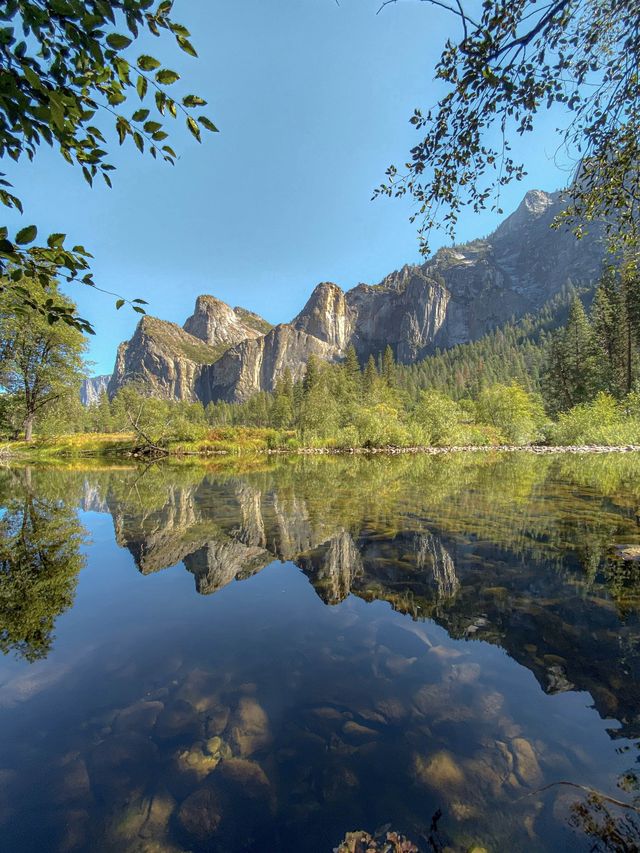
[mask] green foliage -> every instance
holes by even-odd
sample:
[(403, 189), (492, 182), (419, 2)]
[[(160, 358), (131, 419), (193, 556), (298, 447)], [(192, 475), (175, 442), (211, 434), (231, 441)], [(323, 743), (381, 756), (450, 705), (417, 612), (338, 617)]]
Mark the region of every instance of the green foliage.
[(551, 424), (547, 430), (547, 437), (551, 443), (564, 445), (581, 444), (612, 445), (640, 444), (640, 408), (638, 404), (637, 394), (633, 394), (626, 400), (620, 402), (610, 395), (600, 391), (592, 401), (579, 404), (567, 411), (560, 413), (557, 423)]
[[(79, 385), (84, 373), (83, 355), (86, 345), (84, 337), (76, 327), (57, 321), (56, 315), (50, 320), (45, 313), (49, 305), (60, 305), (70, 312), (74, 311), (74, 305), (59, 293), (54, 283), (44, 289), (38, 282), (32, 282), (30, 289), (31, 296), (43, 308), (41, 312), (32, 312), (24, 307), (19, 297), (10, 288), (0, 292), (0, 387), (9, 398), (4, 411), (11, 414), (6, 423), (14, 426), (20, 411), (26, 439), (30, 439), (36, 417), (43, 415), (55, 404), (61, 405), (65, 400), (77, 400)], [(16, 432), (10, 425), (10, 432)]]
[[(110, 134), (122, 145), (128, 138), (137, 149), (173, 164), (176, 154), (166, 141), (165, 119), (182, 117), (190, 133), (200, 142), (201, 129), (217, 130), (206, 116), (193, 117), (193, 110), (207, 103), (194, 94), (175, 95), (172, 88), (180, 76), (151, 55), (134, 55), (134, 42), (148, 34), (170, 36), (181, 51), (196, 57), (187, 29), (171, 17), (172, 0), (161, 0), (154, 9), (152, 0), (7, 0), (0, 11), (0, 157), (32, 160), (43, 142), (58, 149), (67, 162), (78, 167), (90, 186), (99, 175), (111, 187)], [(12, 289), (21, 300), (35, 310), (42, 310), (39, 302), (31, 297), (30, 282), (36, 280), (45, 288), (55, 276), (94, 285), (89, 266), (90, 254), (81, 246), (65, 247), (65, 234), (50, 234), (45, 247), (32, 245), (37, 237), (36, 225), (26, 225), (11, 239), (7, 227), (0, 228), (0, 273), (10, 273)], [(46, 313), (88, 332), (92, 327), (60, 301), (47, 308)], [(21, 200), (10, 191), (10, 184), (0, 173), (0, 203), (22, 213)], [(133, 309), (144, 314), (144, 300), (132, 300)], [(144, 103), (131, 110), (131, 98)], [(119, 299), (116, 307), (121, 307), (126, 300)]]
[(141, 444), (159, 447), (164, 447), (171, 441), (197, 441), (205, 437), (207, 431), (203, 405), (199, 403), (184, 403), (152, 397), (144, 384), (132, 383), (123, 387), (114, 398), (110, 408), (110, 424), (118, 430), (134, 432)]
[(619, 268), (606, 270), (597, 287), (588, 319), (581, 301), (576, 297), (572, 302), (566, 326), (554, 335), (549, 349), (548, 364), (544, 385), (550, 410), (554, 413), (591, 400), (599, 392), (605, 392), (619, 399), (631, 393), (640, 378), (640, 293), (637, 266), (629, 253)]
[(376, 193), (392, 196), (412, 195), (418, 206), (411, 219), (420, 221), (419, 233), (423, 252), (429, 253), (428, 238), (431, 227), (443, 227), (453, 239), (460, 210), (468, 204), (478, 213), (489, 205), (500, 212), (500, 188), (525, 176), (524, 166), (512, 157), (510, 139), (534, 130), (539, 112), (560, 106), (569, 117), (561, 136), (565, 148), (581, 166), (567, 191), (568, 204), (559, 221), (572, 223), (580, 235), (585, 221), (601, 220), (614, 246), (636, 243), (640, 198), (637, 193), (640, 131), (637, 70), (640, 63), (640, 41), (637, 37), (637, 3), (633, 0), (601, 0), (585, 3), (580, 0), (556, 0), (544, 5), (531, 0), (488, 0), (470, 14), (460, 2), (450, 5), (430, 1), (455, 13), (461, 24), (459, 41), (447, 41), (435, 70), (435, 78), (444, 84), (444, 93), (436, 105), (424, 114), (416, 109), (410, 123), (425, 135), (412, 149), (404, 172), (392, 166)]
[(506, 443), (521, 445), (531, 443), (540, 439), (542, 428), (546, 420), (543, 404), (539, 396), (528, 392), (517, 384), (508, 386), (497, 384), (482, 390), (477, 401), (477, 418), (481, 423), (493, 425)]
[(547, 379), (549, 388), (548, 397), (553, 400), (556, 408), (563, 409), (591, 399), (597, 390), (601, 365), (598, 351), (590, 323), (580, 299), (575, 297), (571, 305), (567, 324), (554, 338), (551, 346)]
[(424, 431), (426, 443), (438, 446), (447, 445), (453, 445), (461, 443), (463, 414), (461, 407), (450, 398), (440, 391), (421, 391), (414, 413), (415, 419)]

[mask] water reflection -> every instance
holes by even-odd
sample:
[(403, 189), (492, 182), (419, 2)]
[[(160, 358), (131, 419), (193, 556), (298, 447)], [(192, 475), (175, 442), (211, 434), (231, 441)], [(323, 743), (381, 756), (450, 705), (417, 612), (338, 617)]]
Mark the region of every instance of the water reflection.
[[(630, 802), (636, 794), (636, 739), (640, 737), (640, 564), (632, 560), (639, 540), (640, 460), (634, 456), (553, 458), (519, 454), (505, 457), (293, 459), (247, 471), (164, 465), (108, 471), (6, 471), (2, 481), (7, 509), (2, 519), (2, 643), (32, 660), (48, 653), (55, 616), (71, 604), (81, 562), (76, 506), (90, 527), (91, 512), (111, 515), (116, 544), (130, 553), (141, 574), (166, 577), (163, 570), (182, 564), (207, 602), (147, 585), (156, 611), (103, 628), (110, 642), (61, 679), (60, 686), (78, 706), (56, 722), (59, 744), (47, 758), (46, 785), (28, 806), (15, 804), (33, 779), (35, 754), (11, 745), (0, 751), (0, 780), (11, 779), (5, 823), (8, 832), (22, 832), (30, 807), (48, 815), (41, 828), (52, 849), (185, 850), (331, 850), (349, 828), (374, 829), (389, 820), (427, 851), (431, 816), (442, 807), (441, 833), (446, 850), (553, 850), (570, 842), (576, 849), (637, 850), (638, 830), (635, 814), (551, 783), (576, 780)], [(34, 706), (33, 719), (51, 745), (52, 723)], [(294, 562), (301, 576), (273, 565)]]
[(640, 682), (637, 657), (640, 564), (619, 557), (615, 545), (640, 541), (636, 512), (640, 503), (640, 468), (636, 460), (569, 458), (560, 462), (523, 455), (500, 460), (440, 459), (310, 462), (242, 476), (201, 476), (201, 471), (152, 469), (132, 474), (130, 485), (108, 477), (98, 491), (87, 483), (83, 507), (112, 513), (117, 542), (129, 550), (144, 575), (182, 562), (194, 578), (197, 592), (212, 595), (232, 581), (250, 577), (277, 559), (299, 565), (324, 603), (336, 605), (352, 593), (366, 600), (383, 600), (416, 618), (433, 618), (454, 637), (480, 639), (498, 644), (534, 673), (545, 691), (589, 690), (602, 717), (620, 719), (625, 734), (640, 736)]
[(78, 573), (85, 563), (79, 551), (84, 531), (77, 518), (75, 508), (54, 495), (36, 492), (32, 483), (31, 470), (27, 470), (6, 473), (4, 506), (0, 522), (0, 650), (5, 654), (13, 652), (31, 662), (46, 657), (52, 645), (55, 620), (73, 603)]

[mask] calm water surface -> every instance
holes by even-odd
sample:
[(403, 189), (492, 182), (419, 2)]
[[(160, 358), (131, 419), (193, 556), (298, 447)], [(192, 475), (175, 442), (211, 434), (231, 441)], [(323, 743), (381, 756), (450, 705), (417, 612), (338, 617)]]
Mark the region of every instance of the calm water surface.
[(388, 826), (409, 836), (422, 851), (639, 851), (639, 813), (560, 782), (574, 782), (636, 806), (640, 727), (640, 565), (632, 546), (640, 546), (640, 459), (636, 456), (536, 457), (525, 454), (357, 459), (288, 459), (259, 467), (216, 468), (162, 464), (104, 469), (17, 468), (0, 470), (0, 769), (0, 849), (10, 851), (225, 851), (331, 851), (349, 830), (384, 831)]

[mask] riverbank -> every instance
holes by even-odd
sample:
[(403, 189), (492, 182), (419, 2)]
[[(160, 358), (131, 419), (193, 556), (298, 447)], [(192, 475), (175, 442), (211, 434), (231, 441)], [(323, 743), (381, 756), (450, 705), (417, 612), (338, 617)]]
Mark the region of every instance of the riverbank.
[(640, 444), (612, 445), (579, 444), (571, 445), (544, 445), (540, 444), (518, 445), (501, 444), (497, 445), (409, 446), (359, 447), (271, 447), (260, 431), (250, 432), (244, 431), (237, 443), (227, 440), (209, 440), (194, 442), (170, 442), (163, 448), (144, 448), (137, 445), (134, 434), (77, 434), (46, 438), (37, 438), (32, 442), (7, 442), (0, 446), (0, 460), (35, 461), (108, 457), (129, 458), (156, 458), (166, 456), (174, 458), (201, 457), (273, 456), (348, 455), (390, 455), (411, 454), (438, 455), (468, 453), (508, 453), (523, 452), (537, 454), (591, 454), (640, 452)]

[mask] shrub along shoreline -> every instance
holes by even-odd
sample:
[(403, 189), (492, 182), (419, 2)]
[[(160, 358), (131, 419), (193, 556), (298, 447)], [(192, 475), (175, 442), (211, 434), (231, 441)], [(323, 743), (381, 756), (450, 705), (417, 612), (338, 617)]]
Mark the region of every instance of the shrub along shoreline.
[(132, 433), (111, 434), (95, 433), (73, 434), (47, 438), (37, 438), (32, 442), (6, 442), (0, 446), (0, 461), (45, 461), (53, 459), (97, 457), (143, 458), (225, 457), (267, 455), (293, 456), (318, 455), (386, 455), (409, 454), (439, 455), (469, 453), (502, 453), (525, 452), (537, 454), (556, 454), (567, 453), (580, 454), (640, 452), (640, 444), (543, 444), (539, 443), (513, 444), (498, 443), (488, 444), (415, 445), (347, 446), (292, 446), (288, 434), (278, 434), (274, 431), (245, 428), (235, 431), (214, 432), (207, 440), (186, 442), (171, 441), (161, 448), (142, 445)]

